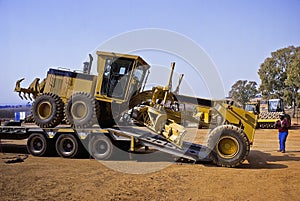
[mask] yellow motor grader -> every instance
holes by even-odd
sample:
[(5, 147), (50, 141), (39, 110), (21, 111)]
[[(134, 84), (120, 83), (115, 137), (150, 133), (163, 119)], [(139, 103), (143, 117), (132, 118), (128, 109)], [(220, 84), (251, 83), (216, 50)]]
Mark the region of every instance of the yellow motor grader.
[[(131, 141), (130, 149), (134, 151), (134, 145), (138, 143), (149, 146), (160, 147), (165, 143), (168, 153), (176, 154), (191, 159), (199, 158), (199, 153), (195, 151), (189, 151), (189, 157), (185, 148), (187, 143), (183, 141), (185, 130), (183, 126), (185, 121), (201, 121), (202, 116), (198, 118), (183, 110), (180, 105), (189, 104), (193, 105), (202, 111), (204, 116), (209, 112), (213, 117), (207, 125), (210, 129), (205, 150), (212, 161), (219, 166), (234, 167), (241, 164), (249, 154), (250, 147), (253, 142), (257, 118), (255, 114), (236, 107), (225, 101), (215, 101), (201, 98), (178, 95), (179, 84), (174, 92), (172, 92), (172, 77), (175, 63), (172, 63), (168, 86), (154, 86), (152, 90), (144, 90), (149, 72), (150, 65), (139, 56), (126, 54), (97, 51), (97, 75), (90, 74), (93, 58), (90, 54), (90, 62), (85, 62), (83, 72), (50, 68), (46, 77), (41, 83), (37, 77), (28, 88), (21, 88), (22, 79), (17, 81), (15, 90), (21, 98), (35, 99), (32, 106), (32, 115), (35, 123), (47, 133), (58, 135), (59, 142), (56, 142), (56, 150), (64, 157), (75, 156), (64, 150), (65, 144), (60, 142), (68, 135), (68, 142), (72, 141), (76, 144), (70, 135), (74, 133), (88, 135), (96, 131), (100, 133), (113, 133), (117, 136), (129, 136)], [(133, 119), (133, 121), (150, 129), (152, 133), (159, 135), (166, 141), (159, 145), (154, 145), (153, 137), (145, 138), (137, 137), (137, 132), (123, 132), (117, 129), (120, 120), (124, 121), (126, 119)], [(29, 152), (37, 155), (42, 155), (34, 140), (43, 143), (45, 140), (35, 136), (36, 138), (29, 138)], [(60, 135), (62, 131), (53, 132), (62, 123), (70, 124), (67, 134)], [(97, 143), (89, 142), (89, 146), (94, 147), (104, 143), (109, 144), (108, 140), (94, 136)], [(94, 157), (100, 159), (105, 159), (111, 154), (103, 153), (98, 153), (96, 148), (92, 148), (96, 153)], [(183, 74), (178, 83), (182, 80)]]

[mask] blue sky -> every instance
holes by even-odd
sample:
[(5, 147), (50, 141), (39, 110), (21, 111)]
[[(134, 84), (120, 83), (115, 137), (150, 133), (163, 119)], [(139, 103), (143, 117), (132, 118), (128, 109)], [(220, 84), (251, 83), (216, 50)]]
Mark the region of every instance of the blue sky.
[[(1, 70), (0, 79), (0, 85), (1, 93), (0, 104), (13, 103), (22, 103), (13, 89), (16, 80), (25, 77), (23, 86), (27, 86), (36, 77), (44, 78), (49, 67), (54, 66), (62, 66), (74, 69), (79, 69), (89, 53), (105, 41), (116, 35), (136, 29), (153, 28), (166, 29), (183, 34), (195, 42), (206, 51), (215, 64), (223, 81), (226, 93), (235, 82), (240, 79), (253, 80), (260, 83), (257, 72), (260, 65), (271, 52), (290, 45), (299, 46), (300, 42), (300, 0), (277, 0), (227, 1), (175, 0), (129, 1), (51, 0), (0, 0), (0, 66)], [(150, 64), (169, 65), (173, 58), (165, 54), (158, 55), (158, 52), (152, 55), (140, 53)], [(208, 96), (201, 93), (201, 87), (198, 88), (197, 96)]]

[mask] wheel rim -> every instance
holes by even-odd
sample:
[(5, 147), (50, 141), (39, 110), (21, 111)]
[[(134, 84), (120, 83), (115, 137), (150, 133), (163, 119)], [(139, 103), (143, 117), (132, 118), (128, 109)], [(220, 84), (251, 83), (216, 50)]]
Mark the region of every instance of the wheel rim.
[(44, 141), (39, 137), (34, 137), (31, 141), (30, 145), (31, 149), (34, 153), (37, 153), (41, 152), (44, 148)]
[(75, 141), (74, 143), (73, 139), (69, 138), (64, 138), (66, 139), (62, 139), (60, 143), (59, 149), (62, 154), (66, 156), (72, 154), (70, 153), (74, 152), (75, 146)]
[(217, 145), (217, 150), (220, 156), (224, 158), (231, 158), (235, 156), (238, 153), (239, 149), (239, 145), (238, 141), (235, 138), (227, 136), (225, 137), (221, 137)]
[(86, 102), (80, 101), (76, 101), (76, 102), (72, 104), (71, 111), (71, 113), (74, 119), (80, 119), (84, 118), (87, 114), (87, 107), (85, 103)]
[(47, 101), (40, 103), (38, 106), (37, 110), (39, 118), (43, 119), (47, 119), (51, 116), (52, 112), (52, 106), (50, 102), (45, 102)]

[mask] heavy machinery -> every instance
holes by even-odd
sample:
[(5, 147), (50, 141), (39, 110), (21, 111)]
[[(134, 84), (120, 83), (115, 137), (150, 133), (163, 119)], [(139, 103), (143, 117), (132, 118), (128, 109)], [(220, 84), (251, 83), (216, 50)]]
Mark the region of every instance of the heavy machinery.
[[(211, 159), (217, 166), (234, 167), (240, 165), (247, 157), (254, 138), (254, 134), (257, 121), (257, 115), (241, 109), (226, 101), (215, 101), (207, 99), (186, 96), (178, 94), (181, 77), (175, 91), (172, 93), (172, 79), (175, 63), (172, 63), (169, 81), (166, 86), (156, 86), (149, 90), (143, 90), (146, 82), (150, 66), (140, 56), (124, 54), (103, 52), (97, 51), (97, 75), (90, 75), (93, 58), (90, 54), (90, 62), (85, 62), (83, 72), (79, 72), (60, 69), (49, 69), (46, 77), (40, 84), (38, 78), (27, 88), (22, 88), (20, 84), (23, 79), (17, 81), (15, 90), (21, 98), (30, 98), (35, 99), (32, 108), (32, 113), (34, 120), (38, 127), (1, 127), (0, 133), (8, 139), (11, 134), (28, 137), (27, 150), (34, 155), (40, 156), (53, 149), (62, 157), (74, 157), (78, 152), (80, 145), (84, 145), (91, 155), (97, 159), (106, 159), (110, 158), (116, 147), (123, 150), (132, 151), (141, 146), (150, 147), (174, 155), (196, 161), (207, 158)], [(210, 118), (206, 125), (210, 129), (206, 146), (183, 141), (186, 130), (183, 126), (183, 122), (190, 121), (194, 122), (201, 120), (202, 116), (198, 118), (183, 110), (180, 106), (185, 104), (197, 106), (202, 111), (205, 118)], [(136, 123), (145, 126), (137, 128)], [(140, 128), (147, 127), (146, 131)]]
[(261, 99), (263, 100), (251, 101), (246, 103), (244, 107), (245, 110), (259, 115), (258, 122), (257, 126), (260, 128), (275, 128), (275, 124), (279, 118), (279, 114), (284, 114), (289, 123), (290, 126), (291, 124), (291, 120), (290, 115), (286, 114), (284, 110), (284, 104), (282, 99), (271, 99), (265, 100)]

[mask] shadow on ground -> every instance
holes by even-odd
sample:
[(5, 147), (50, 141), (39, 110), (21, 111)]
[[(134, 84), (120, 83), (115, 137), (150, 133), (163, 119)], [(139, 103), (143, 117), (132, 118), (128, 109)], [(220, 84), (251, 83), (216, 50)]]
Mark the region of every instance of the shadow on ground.
[[(286, 161), (300, 161), (300, 157), (294, 155), (300, 151), (289, 151), (284, 154), (274, 152), (274, 153), (270, 152), (270, 153), (263, 152), (258, 150), (251, 150), (249, 155), (247, 159), (248, 163), (243, 164), (238, 168), (249, 169), (280, 169), (287, 168), (288, 166), (280, 163)], [(154, 151), (147, 154), (139, 153), (135, 153), (131, 154), (131, 155), (125, 152), (122, 152), (123, 157), (116, 157), (111, 160), (119, 160), (124, 161), (128, 160), (140, 162), (173, 162), (177, 160), (180, 163), (193, 163), (193, 161), (185, 160), (181, 160), (170, 155), (158, 151)], [(0, 152), (2, 153), (25, 154), (29, 154), (25, 145), (9, 144), (5, 144), (1, 143), (0, 146)], [(207, 161), (200, 162), (198, 164), (202, 164), (208, 167), (212, 166), (216, 167), (213, 164)], [(91, 156), (87, 155), (83, 155), (75, 158), (91, 158)], [(53, 155), (56, 156), (58, 155)]]
[(284, 153), (286, 154), (278, 155), (274, 155), (271, 153), (267, 153), (257, 150), (252, 150), (249, 155), (248, 158), (248, 164), (244, 164), (240, 166), (241, 168), (252, 169), (279, 169), (286, 168), (289, 166), (280, 163), (280, 162), (287, 161), (300, 161), (300, 157), (295, 156), (295, 152), (296, 153), (300, 151), (291, 151)]

